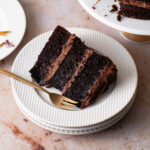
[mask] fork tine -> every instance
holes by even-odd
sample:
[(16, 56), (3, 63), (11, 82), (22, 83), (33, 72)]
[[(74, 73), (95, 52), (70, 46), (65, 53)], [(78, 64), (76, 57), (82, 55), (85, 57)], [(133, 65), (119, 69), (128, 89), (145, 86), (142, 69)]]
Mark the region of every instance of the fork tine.
[(62, 104), (64, 105), (75, 106), (75, 104), (68, 103), (67, 101), (63, 101)]
[(63, 105), (59, 105), (58, 107), (63, 109), (70, 110), (76, 110), (74, 108), (67, 106)]
[(63, 95), (63, 99), (68, 102), (75, 104), (78, 104), (78, 102), (70, 99), (71, 98), (68, 98), (64, 96)]

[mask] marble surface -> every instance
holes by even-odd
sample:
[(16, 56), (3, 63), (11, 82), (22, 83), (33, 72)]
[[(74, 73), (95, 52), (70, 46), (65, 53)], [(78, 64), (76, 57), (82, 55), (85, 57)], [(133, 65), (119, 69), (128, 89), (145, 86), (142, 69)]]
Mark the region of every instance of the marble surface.
[(0, 62), (0, 67), (10, 70), (13, 62), (16, 56), (23, 46), (33, 38), (38, 35), (49, 30), (53, 29), (58, 24), (62, 25), (66, 27), (82, 27), (94, 29), (109, 35), (117, 40), (128, 49), (131, 54), (136, 62), (139, 74), (139, 83), (137, 96), (135, 102), (133, 106), (129, 112), (123, 119), (113, 126), (101, 132), (89, 135), (79, 136), (75, 136), (63, 135), (51, 132), (48, 131), (39, 127), (27, 119), (19, 110), (15, 103), (11, 88), (10, 78), (7, 77), (0, 74), (0, 150), (78, 150), (84, 150), (82, 149), (91, 150), (150, 150), (150, 78), (150, 60), (150, 44), (139, 44), (127, 41), (122, 38), (119, 31), (113, 29), (99, 22), (94, 19), (86, 12), (83, 9), (79, 4), (77, 0), (58, 0), (54, 1), (50, 0), (19, 0), (23, 7), (25, 11), (27, 18), (27, 28), (25, 36), (19, 47), (17, 48), (15, 52), (4, 60)]

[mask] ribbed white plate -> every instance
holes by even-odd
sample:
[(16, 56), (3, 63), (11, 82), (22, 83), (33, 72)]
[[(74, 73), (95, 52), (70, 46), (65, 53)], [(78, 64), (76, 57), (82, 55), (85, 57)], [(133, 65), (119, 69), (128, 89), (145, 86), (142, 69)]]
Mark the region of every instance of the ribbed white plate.
[[(101, 123), (111, 118), (116, 115), (126, 107), (133, 97), (137, 87), (137, 72), (135, 64), (132, 58), (125, 48), (116, 41), (109, 37), (99, 32), (87, 29), (75, 28), (70, 28), (69, 31), (78, 35), (88, 46), (93, 48), (107, 56), (110, 57), (117, 66), (118, 72), (118, 77), (115, 85), (113, 89), (106, 94), (106, 93), (102, 96), (98, 97), (96, 103), (82, 110), (70, 111), (59, 109), (48, 103), (47, 95), (43, 95), (34, 89), (17, 81), (12, 79), (12, 86), (15, 97), (19, 100), (21, 105), (26, 108), (31, 115), (36, 117), (43, 121), (55, 126), (68, 127), (81, 127), (88, 126)], [(35, 62), (45, 43), (51, 34), (51, 31), (41, 35), (34, 39), (26, 45), (18, 55), (13, 65), (12, 71), (17, 74), (31, 81), (32, 81), (29, 71), (33, 66)], [(54, 88), (49, 90), (54, 91)]]
[(45, 129), (59, 133), (66, 134), (76, 135), (87, 134), (95, 132), (100, 131), (109, 127), (114, 124), (122, 118), (128, 111), (132, 105), (135, 99), (136, 93), (136, 91), (131, 101), (130, 102), (120, 113), (106, 121), (95, 125), (83, 127), (78, 127), (74, 128), (66, 127), (55, 126), (48, 123), (44, 122), (40, 120), (34, 116), (33, 116), (23, 107), (22, 106), (18, 100), (16, 99), (18, 98), (15, 99), (18, 106), (21, 112), (32, 121), (38, 125), (44, 128), (47, 127), (49, 127)]
[[(122, 17), (122, 18), (121, 22), (117, 20), (117, 12), (113, 13), (110, 12), (111, 8), (112, 10), (112, 5), (115, 4), (119, 7), (119, 5), (118, 0), (116, 0), (116, 2), (113, 1), (115, 0), (100, 0), (98, 4), (94, 7), (96, 7), (96, 9), (93, 9), (92, 7), (96, 2), (98, 0), (78, 0), (79, 2), (86, 11), (91, 15), (98, 20), (111, 27), (121, 31), (137, 34), (144, 35), (150, 35), (150, 29), (149, 31), (150, 24), (150, 20), (145, 20), (133, 19), (126, 17)], [(108, 16), (105, 16), (106, 15)]]
[(26, 27), (26, 19), (24, 11), (22, 7), (18, 1), (19, 0), (0, 0), (0, 31), (5, 31), (9, 30), (12, 32), (5, 37), (0, 36), (0, 43), (1, 43), (7, 39), (8, 40), (15, 45), (14, 46), (14, 47), (7, 48), (3, 47), (0, 48), (0, 60), (4, 59), (6, 57), (14, 51), (21, 41), (24, 35)]
[(29, 115), (27, 111), (25, 110), (27, 109), (22, 108), (20, 104), (19, 105), (19, 100), (18, 102), (16, 98), (16, 102), (21, 112), (28, 118), (33, 122), (39, 126), (48, 130), (62, 134), (77, 135), (90, 134), (96, 132), (101, 131), (111, 126), (121, 119), (129, 110), (131, 107), (134, 101), (136, 94), (135, 92), (134, 96), (128, 105), (118, 114), (114, 117), (111, 118), (105, 122), (95, 125), (91, 126), (84, 127), (78, 128), (69, 128), (54, 126), (52, 125), (39, 120), (30, 114)]

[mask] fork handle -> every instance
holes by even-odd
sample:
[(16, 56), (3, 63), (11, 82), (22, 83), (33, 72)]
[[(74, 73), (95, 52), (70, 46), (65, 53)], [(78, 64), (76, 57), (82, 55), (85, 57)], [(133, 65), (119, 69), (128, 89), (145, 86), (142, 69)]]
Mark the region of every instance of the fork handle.
[(25, 79), (17, 75), (15, 75), (15, 74), (1, 68), (0, 69), (0, 73), (13, 78), (28, 85), (34, 88), (42, 91), (48, 94), (49, 94), (49, 92), (43, 88)]

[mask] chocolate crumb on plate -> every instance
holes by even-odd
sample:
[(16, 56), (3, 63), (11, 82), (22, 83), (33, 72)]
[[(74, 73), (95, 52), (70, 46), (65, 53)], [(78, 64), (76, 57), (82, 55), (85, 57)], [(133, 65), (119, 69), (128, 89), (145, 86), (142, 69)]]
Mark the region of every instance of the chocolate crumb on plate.
[(121, 11), (118, 11), (117, 15), (118, 13), (117, 18), (118, 19), (116, 20), (121, 21), (122, 17), (121, 16)]
[(96, 9), (96, 5), (102, 0), (97, 0), (92, 7), (94, 9)]
[(93, 9), (96, 9), (96, 7), (92, 6)]
[(120, 21), (121, 21), (121, 15), (119, 13), (117, 16), (117, 20)]
[(118, 11), (118, 9), (117, 5), (112, 5), (112, 10), (111, 8), (110, 12), (113, 13), (117, 11)]

